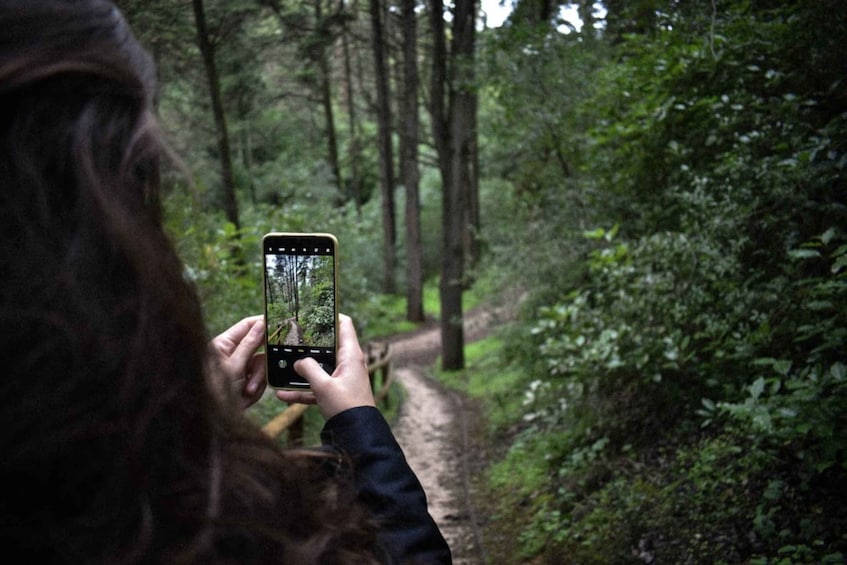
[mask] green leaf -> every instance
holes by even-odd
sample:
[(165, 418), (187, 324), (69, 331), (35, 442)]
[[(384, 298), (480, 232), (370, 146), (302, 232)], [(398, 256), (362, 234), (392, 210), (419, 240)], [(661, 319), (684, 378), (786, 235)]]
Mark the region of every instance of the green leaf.
[(837, 231), (833, 226), (825, 232), (820, 236), (822, 242), (827, 245), (831, 242), (836, 235)]
[(606, 234), (606, 230), (602, 228), (598, 228), (591, 231), (583, 231), (583, 235), (586, 239), (590, 239), (597, 240), (604, 238)]
[(791, 368), (792, 364), (790, 360), (779, 360), (773, 364), (773, 367), (776, 372), (782, 376), (787, 376)]
[(817, 258), (821, 256), (819, 251), (810, 249), (795, 249), (788, 252), (789, 257), (793, 259), (798, 259)]
[(754, 359), (753, 364), (757, 366), (769, 366), (778, 374), (782, 376), (787, 376), (790, 371), (792, 364), (790, 360), (770, 358), (770, 357)]
[(776, 479), (769, 482), (763, 494), (764, 498), (771, 501), (776, 501), (781, 497), (784, 486), (783, 481)]
[(765, 380), (763, 377), (759, 377), (750, 387), (750, 391), (751, 395), (754, 399), (758, 399), (764, 391), (765, 385)]
[(847, 266), (847, 255), (841, 255), (834, 261), (830, 271), (834, 274), (838, 273)]
[(764, 357), (753, 360), (753, 364), (757, 366), (770, 366), (774, 364), (777, 360), (773, 358), (769, 357)]

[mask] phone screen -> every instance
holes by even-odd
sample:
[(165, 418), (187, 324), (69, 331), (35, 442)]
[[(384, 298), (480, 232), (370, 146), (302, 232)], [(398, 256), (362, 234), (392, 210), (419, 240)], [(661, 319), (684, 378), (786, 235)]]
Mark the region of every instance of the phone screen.
[(290, 389), (308, 389), (308, 383), (294, 371), (293, 365), (299, 358), (312, 357), (329, 373), (333, 372), (336, 362), (337, 336), (337, 239), (329, 234), (282, 234), (272, 233), (263, 238), (266, 332), (267, 377), (270, 387)]

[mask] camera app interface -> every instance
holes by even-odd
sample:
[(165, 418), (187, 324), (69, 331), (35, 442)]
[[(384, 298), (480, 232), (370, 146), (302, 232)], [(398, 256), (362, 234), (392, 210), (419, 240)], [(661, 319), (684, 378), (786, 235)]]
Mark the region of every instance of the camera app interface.
[(269, 380), (273, 387), (305, 387), (309, 385), (293, 371), (293, 363), (299, 358), (314, 357), (328, 373), (334, 370), (336, 341), (335, 306), (335, 261), (333, 244), (327, 238), (314, 237), (290, 238), (268, 238), (265, 242), (264, 258), (266, 274), (267, 347)]

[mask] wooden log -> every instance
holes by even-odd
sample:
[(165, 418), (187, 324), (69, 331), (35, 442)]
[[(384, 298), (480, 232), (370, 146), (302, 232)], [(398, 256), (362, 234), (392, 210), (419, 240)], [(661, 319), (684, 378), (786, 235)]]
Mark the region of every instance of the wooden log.
[(309, 405), (303, 404), (293, 404), (288, 407), (282, 412), (269, 421), (262, 429), (268, 435), (273, 438), (277, 436), (291, 426), (297, 420), (302, 417)]

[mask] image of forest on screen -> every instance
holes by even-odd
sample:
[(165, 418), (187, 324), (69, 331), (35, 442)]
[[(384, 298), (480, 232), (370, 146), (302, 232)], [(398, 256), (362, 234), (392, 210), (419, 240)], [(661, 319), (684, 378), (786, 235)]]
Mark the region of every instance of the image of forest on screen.
[(286, 255), (268, 255), (265, 260), (267, 272), (266, 283), (269, 344), (274, 345), (321, 347), (335, 347), (334, 265), (332, 256)]

